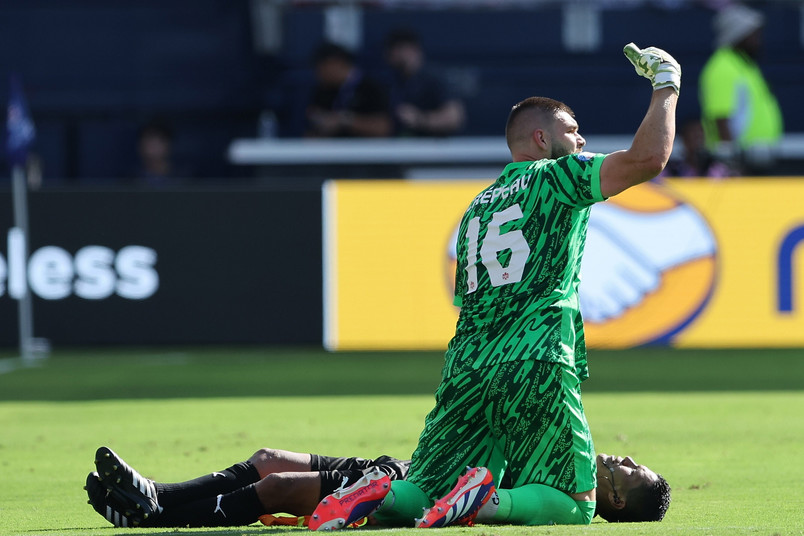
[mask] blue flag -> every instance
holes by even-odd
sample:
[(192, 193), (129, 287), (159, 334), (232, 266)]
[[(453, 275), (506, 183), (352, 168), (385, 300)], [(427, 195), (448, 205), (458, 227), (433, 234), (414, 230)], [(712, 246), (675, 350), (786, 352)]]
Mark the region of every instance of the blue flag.
[(35, 129), (27, 105), (20, 81), (17, 77), (12, 76), (7, 114), (7, 152), (11, 166), (25, 165), (29, 149), (35, 139)]

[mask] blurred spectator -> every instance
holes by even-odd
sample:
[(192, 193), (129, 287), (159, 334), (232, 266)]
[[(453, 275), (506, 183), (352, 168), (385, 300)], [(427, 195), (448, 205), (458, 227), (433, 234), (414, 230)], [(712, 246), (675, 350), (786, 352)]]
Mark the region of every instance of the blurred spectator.
[(355, 64), (353, 55), (346, 49), (336, 44), (327, 43), (318, 48), (314, 56), (314, 64), (316, 83), (311, 101), (307, 108), (308, 136), (319, 137), (377, 137), (388, 136), (393, 132), (387, 93), (381, 85), (363, 73)]
[(412, 31), (401, 29), (390, 33), (386, 41), (386, 58), (394, 73), (394, 81), (391, 92), (391, 104), (394, 116), (396, 134), (400, 136), (443, 136), (453, 134), (463, 126), (465, 114), (463, 104), (453, 96), (449, 95), (443, 80), (434, 72), (425, 68), (425, 56), (418, 36)]
[(772, 173), (774, 162), (774, 147), (780, 139), (783, 131), (781, 111), (757, 63), (761, 52), (764, 17), (761, 13), (741, 5), (733, 5), (720, 10), (714, 17), (714, 27), (716, 38), (716, 49), (705, 65), (700, 77), (700, 96), (707, 146), (717, 158), (730, 163), (743, 174), (751, 175)]
[(704, 134), (701, 122), (698, 118), (691, 118), (681, 122), (678, 132), (683, 148), (682, 157), (671, 159), (661, 176), (674, 177), (707, 177), (720, 178), (732, 176), (736, 173), (726, 164), (715, 159), (705, 145)]
[(189, 178), (189, 171), (178, 169), (174, 161), (173, 148), (174, 135), (172, 128), (166, 123), (158, 120), (154, 120), (141, 127), (139, 134), (137, 147), (138, 151), (139, 163), (134, 175), (135, 179), (151, 185), (162, 185), (174, 179)]

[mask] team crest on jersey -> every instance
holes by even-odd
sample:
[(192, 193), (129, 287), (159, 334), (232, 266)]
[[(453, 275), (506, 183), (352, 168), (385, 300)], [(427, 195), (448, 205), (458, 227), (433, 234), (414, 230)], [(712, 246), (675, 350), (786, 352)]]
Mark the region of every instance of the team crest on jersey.
[(594, 153), (586, 152), (580, 152), (575, 155), (577, 160), (582, 161), (590, 161), (595, 155)]

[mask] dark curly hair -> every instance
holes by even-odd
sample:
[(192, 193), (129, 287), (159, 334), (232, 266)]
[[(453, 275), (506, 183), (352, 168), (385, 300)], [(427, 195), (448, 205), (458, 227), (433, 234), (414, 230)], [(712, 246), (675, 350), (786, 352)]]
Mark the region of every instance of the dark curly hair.
[(661, 475), (657, 475), (659, 479), (628, 491), (626, 497), (626, 505), (623, 509), (600, 512), (600, 516), (610, 522), (634, 522), (661, 521), (665, 515), (671, 501), (671, 490), (669, 484)]

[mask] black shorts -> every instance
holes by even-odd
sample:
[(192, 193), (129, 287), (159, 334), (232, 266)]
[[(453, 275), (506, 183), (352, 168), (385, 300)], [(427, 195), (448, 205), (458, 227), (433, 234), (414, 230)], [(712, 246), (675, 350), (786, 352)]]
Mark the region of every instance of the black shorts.
[(381, 456), (375, 459), (333, 457), (311, 454), (311, 471), (319, 471), (321, 479), (321, 494), (319, 501), (339, 488), (349, 486), (358, 480), (368, 471), (375, 467), (386, 473), (393, 480), (404, 480), (407, 476), (410, 460), (400, 460), (387, 456)]

